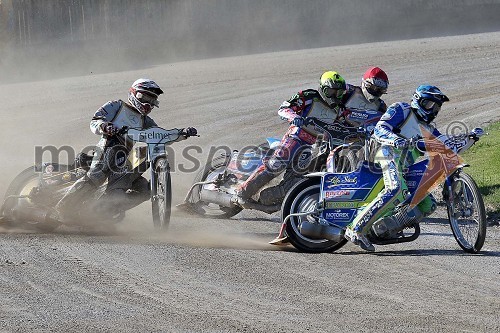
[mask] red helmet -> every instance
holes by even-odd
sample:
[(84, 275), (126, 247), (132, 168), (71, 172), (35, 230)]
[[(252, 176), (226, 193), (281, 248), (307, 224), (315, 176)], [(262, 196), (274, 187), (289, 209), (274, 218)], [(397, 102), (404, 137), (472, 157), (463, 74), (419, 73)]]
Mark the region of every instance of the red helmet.
[(383, 70), (378, 67), (371, 67), (364, 73), (361, 86), (363, 94), (368, 101), (373, 102), (380, 98), (383, 94), (387, 93), (389, 82), (387, 75)]

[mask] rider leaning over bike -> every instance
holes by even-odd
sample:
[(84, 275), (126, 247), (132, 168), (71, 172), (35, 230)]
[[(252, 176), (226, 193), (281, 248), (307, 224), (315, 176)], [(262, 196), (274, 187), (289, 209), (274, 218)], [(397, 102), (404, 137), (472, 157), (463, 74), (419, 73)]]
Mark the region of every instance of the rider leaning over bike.
[(331, 125), (336, 121), (341, 121), (350, 126), (358, 126), (364, 119), (364, 112), (385, 112), (387, 106), (380, 98), (387, 90), (389, 82), (386, 73), (377, 67), (372, 67), (366, 71), (363, 77), (361, 87), (347, 84), (342, 76), (334, 71), (327, 71), (320, 76), (319, 89), (308, 89), (299, 92), (281, 105), (278, 112), (279, 116), (290, 123), (288, 130), (281, 140), (280, 145), (266, 163), (255, 171), (238, 190), (234, 200), (242, 206), (265, 185), (278, 175), (290, 164), (297, 152), (307, 146), (314, 144), (320, 133), (310, 121), (312, 117)]
[[(478, 137), (483, 134), (483, 130), (479, 128), (474, 129), (469, 136), (465, 135), (449, 137), (440, 133), (431, 123), (437, 115), (443, 103), (450, 100), (437, 87), (429, 85), (421, 85), (416, 90), (412, 98), (411, 105), (404, 102), (395, 103), (390, 106), (375, 127), (372, 137), (379, 145), (374, 162), (379, 163), (383, 173), (383, 178), (385, 187), (374, 200), (360, 212), (346, 230), (345, 237), (367, 251), (374, 251), (374, 247), (365, 235), (373, 222), (380, 218), (384, 207), (393, 202), (398, 198), (402, 190), (402, 180), (399, 175), (397, 165), (399, 161), (399, 150), (407, 147), (411, 138), (422, 137), (420, 126), (428, 131), (456, 153), (463, 151), (471, 146)], [(437, 207), (433, 197), (430, 193), (419, 205), (414, 208), (419, 210), (419, 216), (426, 216), (432, 213)], [(418, 148), (425, 149), (421, 141)]]
[[(119, 134), (121, 127), (139, 128), (144, 129), (158, 125), (149, 115), (153, 108), (159, 106), (158, 98), (164, 91), (151, 79), (137, 79), (130, 88), (128, 95), (128, 101), (116, 100), (107, 102), (96, 111), (90, 122), (90, 128), (93, 133), (101, 136), (96, 148), (90, 168), (84, 177), (75, 182), (56, 206), (62, 220), (73, 218), (71, 208), (81, 202), (108, 179), (108, 183), (105, 193), (107, 205), (103, 205), (99, 211), (113, 214), (113, 210), (122, 211), (131, 208), (148, 199), (149, 199), (149, 182), (138, 172), (124, 174), (119, 172), (123, 166), (131, 149)], [(189, 127), (182, 131), (184, 135), (179, 137), (179, 141), (197, 134), (196, 128)], [(143, 171), (144, 168), (137, 168)]]

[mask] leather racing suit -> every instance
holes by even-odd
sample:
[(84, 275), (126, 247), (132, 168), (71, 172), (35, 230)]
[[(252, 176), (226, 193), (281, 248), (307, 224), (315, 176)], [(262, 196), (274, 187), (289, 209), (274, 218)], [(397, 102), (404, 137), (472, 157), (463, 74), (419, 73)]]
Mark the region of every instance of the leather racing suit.
[[(452, 136), (442, 135), (434, 126), (419, 120), (409, 104), (402, 102), (391, 104), (376, 126), (372, 138), (380, 145), (375, 157), (374, 163), (379, 163), (382, 170), (384, 183), (385, 187), (372, 202), (361, 211), (353, 221), (349, 228), (358, 233), (365, 234), (374, 222), (380, 218), (386, 206), (393, 203), (401, 197), (403, 180), (400, 177), (397, 164), (399, 159), (399, 150), (395, 150), (394, 146), (395, 140), (401, 137), (406, 139), (410, 139), (416, 136), (423, 137), (419, 126), (421, 126), (442, 142), (456, 154), (470, 147), (475, 141), (464, 135), (460, 136)], [(416, 206), (424, 216), (429, 216), (436, 208), (436, 203), (431, 193)], [(423, 147), (419, 144), (419, 148), (426, 149)]]
[[(98, 206), (88, 210), (98, 214), (112, 214), (129, 209), (150, 198), (149, 183), (141, 174), (148, 168), (144, 165), (135, 168), (133, 172), (124, 171), (126, 161), (132, 147), (117, 135), (109, 136), (103, 132), (103, 124), (112, 123), (115, 128), (129, 127), (146, 129), (157, 125), (151, 117), (143, 115), (130, 105), (122, 100), (114, 100), (106, 103), (96, 111), (90, 122), (90, 128), (93, 133), (101, 136), (95, 150), (91, 166), (86, 175), (75, 182), (55, 207), (62, 214), (64, 218), (77, 216), (75, 212), (68, 212), (73, 207), (79, 207), (86, 197), (91, 194), (107, 180), (108, 182), (104, 195), (106, 199), (99, 202)], [(181, 135), (179, 140), (185, 139)]]
[(361, 87), (348, 84), (346, 84), (346, 92), (342, 99), (343, 109), (339, 116), (339, 120), (343, 121), (349, 125), (355, 127), (361, 126), (368, 117), (368, 113), (377, 113), (381, 115), (386, 112), (387, 108), (386, 104), (383, 100), (379, 98), (372, 102), (367, 100), (362, 92)]
[[(275, 150), (273, 154), (263, 165), (253, 172), (247, 180), (241, 186), (239, 190), (239, 195), (246, 200), (258, 192), (258, 190), (277, 176), (287, 167), (302, 147), (312, 145), (316, 140), (317, 136), (321, 133), (311, 124), (300, 127), (290, 124), (289, 128), (281, 140), (280, 145)], [(291, 123), (296, 117), (314, 117), (326, 123), (333, 124), (338, 115), (338, 107), (330, 107), (323, 99), (318, 91), (313, 89), (308, 89), (299, 92), (286, 101), (283, 102), (279, 108), (278, 114), (282, 119)]]
[[(367, 117), (365, 112), (377, 112), (381, 115), (386, 109), (385, 103), (380, 99), (372, 103), (366, 100), (359, 87), (347, 84), (347, 92), (343, 97), (341, 101), (343, 105), (331, 107), (325, 102), (317, 90), (309, 89), (299, 92), (286, 101), (280, 106), (278, 114), (282, 119), (291, 123), (295, 118), (300, 117), (304, 118), (313, 117), (327, 124), (333, 124), (339, 117), (339, 113), (343, 114), (341, 120), (352, 126), (359, 126)], [(314, 144), (318, 136), (324, 134), (316, 129), (314, 125), (310, 124), (299, 127), (291, 125), (281, 140), (280, 144), (268, 161), (256, 170), (252, 174), (241, 186), (239, 190), (240, 197), (247, 199), (254, 195), (265, 185), (286, 169), (299, 151)], [(353, 110), (351, 111), (343, 109), (349, 107)]]

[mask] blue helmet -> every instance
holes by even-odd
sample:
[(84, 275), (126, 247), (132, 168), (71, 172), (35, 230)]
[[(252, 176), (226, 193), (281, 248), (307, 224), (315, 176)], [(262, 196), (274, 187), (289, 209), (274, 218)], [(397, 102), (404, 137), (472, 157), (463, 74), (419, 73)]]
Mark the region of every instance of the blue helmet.
[(411, 105), (419, 119), (427, 123), (432, 122), (437, 115), (441, 107), (444, 102), (449, 101), (448, 97), (441, 92), (436, 86), (428, 85), (420, 85), (416, 90), (412, 98)]

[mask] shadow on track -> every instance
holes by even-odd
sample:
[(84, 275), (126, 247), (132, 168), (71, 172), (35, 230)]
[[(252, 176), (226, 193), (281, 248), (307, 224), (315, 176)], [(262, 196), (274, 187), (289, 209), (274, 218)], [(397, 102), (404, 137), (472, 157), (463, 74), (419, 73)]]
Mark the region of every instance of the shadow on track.
[(419, 250), (382, 251), (378, 251), (370, 253), (365, 251), (347, 252), (339, 253), (343, 255), (347, 255), (368, 254), (378, 256), (473, 256), (500, 257), (500, 251), (490, 251), (484, 250), (478, 253), (474, 254), (465, 253), (464, 251), (460, 250), (427, 249)]

